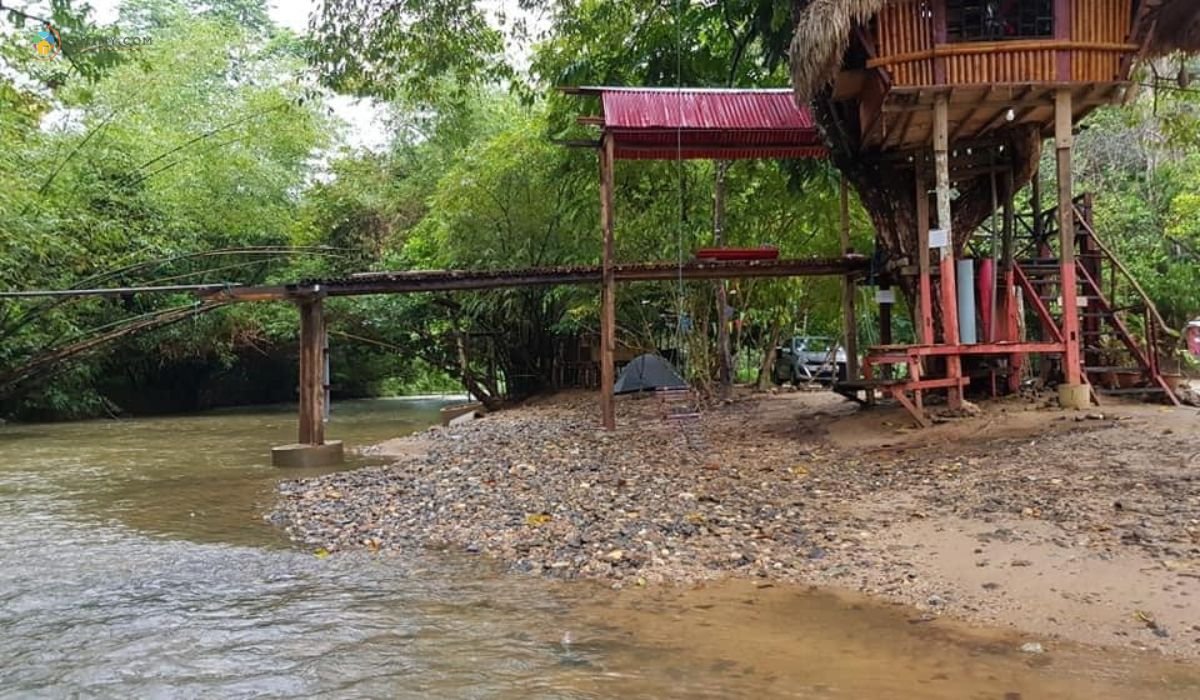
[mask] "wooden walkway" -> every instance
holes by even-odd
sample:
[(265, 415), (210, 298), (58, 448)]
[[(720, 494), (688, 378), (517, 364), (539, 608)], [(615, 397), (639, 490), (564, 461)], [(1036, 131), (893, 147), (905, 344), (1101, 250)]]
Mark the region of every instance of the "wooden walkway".
[[(456, 271), (452, 270), (383, 272), (361, 273), (338, 279), (307, 280), (281, 285), (251, 287), (229, 286), (198, 292), (204, 298), (226, 301), (272, 301), (304, 298), (318, 295), (331, 297), (490, 289), (571, 284), (599, 284), (603, 281), (601, 265), (501, 270)], [(683, 263), (643, 263), (614, 265), (615, 281), (621, 282), (748, 278), (757, 277), (842, 276), (865, 272), (869, 267), (869, 259), (861, 255), (847, 255), (842, 257), (752, 261), (691, 261)]]

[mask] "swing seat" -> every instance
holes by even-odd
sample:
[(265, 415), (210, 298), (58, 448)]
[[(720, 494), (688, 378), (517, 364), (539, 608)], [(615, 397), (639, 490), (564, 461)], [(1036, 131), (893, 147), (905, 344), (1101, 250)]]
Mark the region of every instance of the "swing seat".
[(696, 260), (732, 261), (777, 260), (780, 254), (778, 248), (770, 247), (746, 248), (720, 247), (706, 247), (696, 251), (695, 256)]
[(663, 420), (676, 420), (698, 418), (700, 414), (693, 404), (696, 402), (691, 388), (660, 388), (653, 391), (659, 402), (659, 409)]

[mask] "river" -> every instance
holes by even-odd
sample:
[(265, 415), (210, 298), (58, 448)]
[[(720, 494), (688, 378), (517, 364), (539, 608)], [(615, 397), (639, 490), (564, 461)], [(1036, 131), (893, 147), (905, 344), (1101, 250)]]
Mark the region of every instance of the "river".
[[(733, 583), (688, 591), (665, 588), (617, 592), (589, 583), (562, 584), (501, 572), (483, 559), (418, 551), (397, 555), (341, 554), (325, 557), (294, 547), (260, 517), (283, 473), (269, 466), (269, 447), (294, 439), (294, 413), (283, 408), (164, 418), (0, 427), (0, 697), (427, 697), (516, 698), (547, 697), (1048, 698), (1199, 697), (1200, 679), (1193, 665), (1056, 644), (1040, 655), (1022, 654), (1015, 635), (966, 629), (943, 621), (922, 621), (910, 610), (875, 605), (845, 594)], [(436, 400), (384, 400), (339, 403), (328, 433), (354, 447), (421, 429), (437, 420)]]

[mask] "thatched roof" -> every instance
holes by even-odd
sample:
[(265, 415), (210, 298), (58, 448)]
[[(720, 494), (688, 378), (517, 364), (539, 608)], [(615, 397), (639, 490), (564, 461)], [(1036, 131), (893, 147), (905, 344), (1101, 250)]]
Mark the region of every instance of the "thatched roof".
[(796, 24), (789, 57), (793, 88), (800, 104), (807, 103), (835, 77), (849, 43), (854, 25), (868, 21), (885, 4), (885, 0), (795, 0)]
[(1177, 52), (1200, 53), (1200, 3), (1195, 0), (1145, 0), (1139, 11), (1135, 28), (1135, 41), (1144, 48), (1144, 54), (1148, 57), (1158, 57)]

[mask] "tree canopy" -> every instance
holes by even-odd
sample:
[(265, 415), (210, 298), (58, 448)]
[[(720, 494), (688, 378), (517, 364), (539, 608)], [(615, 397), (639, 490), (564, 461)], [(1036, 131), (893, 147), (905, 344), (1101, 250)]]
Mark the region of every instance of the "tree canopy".
[[(99, 25), (83, 3), (55, 0), (41, 13), (0, 8), (0, 274), (5, 290), (300, 280), (374, 270), (506, 268), (595, 263), (600, 254), (596, 154), (555, 143), (594, 137), (576, 118), (595, 112), (595, 101), (559, 93), (558, 86), (590, 84), (776, 87), (788, 84), (785, 52), (792, 30), (791, 2), (769, 0), (649, 3), (632, 0), (528, 0), (508, 5), (464, 0), (382, 3), (365, 0), (321, 0), (303, 37), (276, 25), (262, 0), (124, 0), (113, 24)], [(232, 306), (200, 314), (194, 296), (129, 294), (117, 298), (0, 300), (0, 413), (22, 417), (66, 417), (284, 400), (294, 397), (296, 313), (282, 304)], [(532, 393), (551, 385), (565, 352), (586, 346), (598, 325), (598, 294), (586, 286), (329, 301), (335, 394), (352, 396), (464, 386), (489, 401)], [(1131, 108), (1102, 110), (1089, 120), (1080, 139), (1080, 190), (1094, 190), (1099, 231), (1138, 274), (1172, 325), (1181, 326), (1200, 311), (1196, 257), (1200, 248), (1200, 101), (1195, 88), (1146, 76), (1149, 86)], [(725, 245), (777, 245), (784, 256), (833, 255), (839, 251), (837, 173), (825, 162), (622, 162), (616, 172), (617, 255), (622, 261), (681, 260), (713, 241), (718, 217)], [(720, 364), (713, 350), (718, 316), (712, 283), (642, 283), (621, 288), (618, 315), (622, 345), (677, 354), (693, 382), (711, 382)], [(730, 284), (736, 360), (751, 379), (783, 333), (837, 334), (840, 307), (837, 281), (757, 281)], [(344, 95), (368, 96), (388, 145), (373, 151), (350, 145)], [(48, 20), (62, 36), (62, 57), (47, 62), (33, 55), (30, 32)], [(854, 208), (854, 248), (870, 252), (875, 234), (864, 211)], [(111, 333), (113, 341), (93, 346), (87, 340)], [(1175, 75), (1179, 61), (1167, 61), (1161, 73)]]

